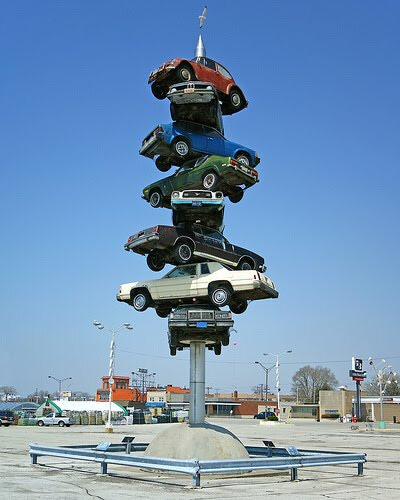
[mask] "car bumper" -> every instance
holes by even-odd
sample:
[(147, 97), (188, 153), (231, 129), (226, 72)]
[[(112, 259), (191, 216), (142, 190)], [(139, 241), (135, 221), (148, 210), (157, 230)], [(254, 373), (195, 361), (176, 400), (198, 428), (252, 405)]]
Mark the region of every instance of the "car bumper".
[(124, 247), (126, 251), (132, 250), (137, 247), (150, 242), (159, 240), (159, 236), (155, 234), (152, 234), (152, 235), (140, 237), (131, 242), (124, 245)]
[(148, 140), (144, 142), (144, 143), (139, 151), (139, 154), (144, 155), (150, 151), (156, 144), (159, 139), (157, 136), (158, 135), (152, 135)]
[(162, 66), (151, 72), (148, 81), (148, 83), (152, 83), (156, 80), (162, 80), (167, 77), (170, 71), (176, 68), (175, 67), (174, 65), (162, 65)]
[(117, 294), (116, 296), (116, 300), (122, 302), (129, 302), (130, 300), (130, 295), (124, 294)]

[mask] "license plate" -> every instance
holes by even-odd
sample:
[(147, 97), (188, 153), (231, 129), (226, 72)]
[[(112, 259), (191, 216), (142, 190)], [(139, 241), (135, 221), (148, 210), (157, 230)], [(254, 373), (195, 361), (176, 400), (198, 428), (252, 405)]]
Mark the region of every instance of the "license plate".
[(192, 206), (202, 206), (202, 201), (192, 201)]
[(198, 327), (196, 328), (207, 328), (207, 322), (202, 321), (198, 321), (196, 326)]
[(184, 93), (186, 94), (190, 93), (194, 93), (194, 90), (196, 89), (192, 88), (186, 88), (185, 90), (184, 88)]

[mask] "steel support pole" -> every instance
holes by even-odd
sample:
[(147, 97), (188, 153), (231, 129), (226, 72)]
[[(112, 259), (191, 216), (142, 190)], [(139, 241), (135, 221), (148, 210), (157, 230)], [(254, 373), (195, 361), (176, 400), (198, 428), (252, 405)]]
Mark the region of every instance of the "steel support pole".
[(190, 396), (189, 419), (189, 424), (197, 424), (204, 423), (205, 419), (205, 342), (190, 342)]
[(356, 381), (356, 416), (358, 421), (362, 420), (361, 419), (361, 400), (360, 385), (360, 381)]

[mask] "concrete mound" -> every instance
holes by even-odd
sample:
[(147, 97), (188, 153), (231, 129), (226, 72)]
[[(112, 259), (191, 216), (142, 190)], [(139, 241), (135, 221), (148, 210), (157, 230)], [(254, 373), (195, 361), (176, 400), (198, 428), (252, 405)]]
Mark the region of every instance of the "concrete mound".
[(158, 434), (149, 445), (143, 455), (164, 458), (189, 459), (196, 458), (200, 460), (227, 459), (236, 459), (249, 458), (248, 452), (238, 438), (225, 428), (206, 423), (204, 424), (174, 424)]

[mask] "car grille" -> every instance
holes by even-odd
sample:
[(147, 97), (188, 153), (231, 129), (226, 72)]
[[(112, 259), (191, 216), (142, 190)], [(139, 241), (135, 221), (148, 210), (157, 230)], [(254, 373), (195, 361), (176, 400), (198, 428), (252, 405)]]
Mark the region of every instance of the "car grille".
[(214, 312), (212, 311), (189, 311), (189, 320), (210, 320), (214, 319)]
[(200, 198), (198, 197), (207, 198), (212, 198), (212, 192), (210, 191), (205, 191), (201, 190), (203, 191), (185, 191), (183, 194), (183, 198)]

